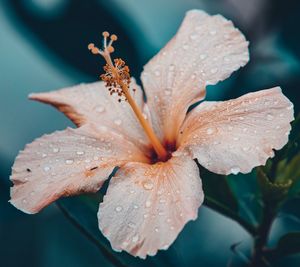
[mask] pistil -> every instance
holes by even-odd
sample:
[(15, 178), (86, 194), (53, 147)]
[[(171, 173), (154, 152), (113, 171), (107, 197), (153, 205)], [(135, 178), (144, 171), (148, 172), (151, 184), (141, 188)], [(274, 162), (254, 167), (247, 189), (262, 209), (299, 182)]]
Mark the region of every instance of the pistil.
[(104, 42), (103, 47), (103, 51), (96, 47), (91, 43), (88, 47), (90, 51), (94, 54), (98, 54), (102, 56), (105, 60), (107, 64), (104, 66), (105, 74), (101, 75), (101, 79), (106, 83), (106, 85), (109, 89), (111, 94), (117, 93), (119, 97), (119, 102), (121, 102), (123, 96), (131, 107), (149, 139), (159, 159), (163, 161), (168, 158), (168, 153), (159, 140), (149, 123), (145, 118), (142, 113), (140, 109), (131, 95), (130, 90), (130, 77), (129, 70), (128, 66), (126, 66), (124, 61), (120, 59), (116, 59), (113, 61), (110, 54), (114, 52), (113, 42), (117, 40), (117, 36), (113, 34), (110, 36), (110, 40), (107, 45), (107, 39), (109, 36), (109, 32), (103, 32)]

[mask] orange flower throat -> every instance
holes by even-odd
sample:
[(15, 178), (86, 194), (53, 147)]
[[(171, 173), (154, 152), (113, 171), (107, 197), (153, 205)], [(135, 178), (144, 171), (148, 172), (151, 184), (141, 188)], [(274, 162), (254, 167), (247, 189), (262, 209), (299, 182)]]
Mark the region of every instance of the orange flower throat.
[[(149, 123), (145, 118), (143, 114), (131, 95), (130, 90), (130, 73), (129, 68), (122, 59), (116, 59), (112, 60), (111, 55), (114, 51), (113, 42), (117, 40), (117, 35), (111, 35), (106, 31), (102, 33), (104, 38), (103, 50), (98, 48), (92, 43), (88, 44), (88, 49), (94, 54), (98, 54), (102, 56), (105, 60), (106, 64), (103, 68), (105, 72), (100, 77), (105, 83), (111, 95), (117, 93), (119, 97), (118, 101), (121, 102), (122, 100), (127, 101), (133, 110), (139, 122), (143, 128), (151, 143), (157, 155), (160, 160), (164, 161), (169, 158), (169, 154), (159, 140)], [(110, 40), (107, 44), (108, 38), (110, 36)]]

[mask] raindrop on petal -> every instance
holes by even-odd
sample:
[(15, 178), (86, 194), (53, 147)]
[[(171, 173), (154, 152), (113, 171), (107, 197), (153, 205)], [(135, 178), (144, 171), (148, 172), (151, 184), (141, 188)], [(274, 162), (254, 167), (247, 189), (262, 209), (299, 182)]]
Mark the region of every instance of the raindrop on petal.
[(196, 40), (197, 39), (197, 35), (196, 34), (192, 34), (189, 36), (191, 40)]
[(97, 111), (95, 112), (101, 113), (105, 111), (105, 108), (102, 106), (98, 106), (95, 110)]
[(231, 171), (231, 173), (236, 175), (237, 174), (240, 172), (240, 168), (236, 166), (232, 167), (230, 171)]
[(119, 126), (120, 124), (121, 126), (122, 122), (120, 119), (116, 119), (115, 121), (114, 119), (114, 123)]
[(116, 212), (119, 212), (123, 210), (122, 206), (117, 206), (115, 209)]
[(152, 190), (154, 186), (152, 181), (148, 179), (144, 181), (143, 184), (144, 189), (148, 190)]
[(44, 168), (45, 173), (46, 172), (48, 172), (51, 168), (52, 167), (46, 166)]
[(211, 134), (215, 131), (211, 128), (208, 128), (206, 132), (209, 136)]
[(267, 120), (271, 121), (271, 119), (272, 121), (274, 117), (272, 116), (274, 115), (269, 114), (267, 114)]
[(66, 160), (65, 163), (69, 165), (73, 163), (74, 161), (70, 159)]
[(132, 238), (132, 242), (136, 243), (139, 239), (139, 237), (140, 236), (136, 235)]

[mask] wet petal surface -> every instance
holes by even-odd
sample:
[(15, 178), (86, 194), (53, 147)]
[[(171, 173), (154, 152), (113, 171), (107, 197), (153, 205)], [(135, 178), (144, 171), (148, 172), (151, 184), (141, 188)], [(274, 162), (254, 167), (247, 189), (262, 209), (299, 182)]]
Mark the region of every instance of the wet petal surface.
[(118, 251), (124, 250), (132, 255), (144, 258), (148, 255), (155, 255), (159, 249), (167, 249), (173, 242), (186, 223), (197, 218), (198, 209), (203, 201), (203, 193), (197, 165), (190, 157), (172, 157), (169, 161), (152, 165), (139, 163), (129, 163), (122, 167), (112, 179), (103, 202), (100, 205), (98, 216), (100, 229), (109, 240), (113, 248)]
[(178, 32), (162, 50), (144, 66), (144, 70), (142, 74), (142, 80), (147, 96), (147, 101), (152, 112), (152, 121), (157, 132), (161, 138), (165, 137), (170, 141), (174, 140), (177, 134), (189, 106), (199, 100), (204, 98), (205, 94), (205, 85), (214, 84), (228, 77), (231, 73), (247, 63), (249, 58), (248, 51), (248, 43), (240, 32), (233, 26), (232, 22), (227, 20), (220, 15), (211, 16), (202, 11), (197, 10), (193, 10), (188, 12)]
[(276, 88), (250, 93), (236, 99), (222, 102), (203, 102), (193, 110), (189, 114), (181, 130), (178, 142), (181, 150), (187, 149), (191, 154), (193, 158), (197, 158), (200, 164), (211, 171), (221, 174), (239, 173), (237, 172), (248, 173), (254, 167), (265, 164), (266, 160), (274, 155), (273, 149), (280, 149), (287, 143), (289, 133), (291, 129), (290, 122), (294, 119), (293, 114), (293, 105), (282, 93), (280, 87)]
[(11, 179), (14, 185), (11, 189), (11, 198), (10, 202), (19, 209), (28, 213), (36, 213), (44, 207), (62, 196), (72, 195), (87, 192), (97, 192), (111, 173), (115, 166), (120, 166), (129, 161), (141, 161), (146, 160), (141, 152), (136, 146), (115, 134), (97, 130), (98, 137), (90, 133), (94, 130), (84, 128), (74, 129), (69, 128), (63, 131), (58, 131), (52, 134), (43, 136), (25, 147), (24, 151), (21, 151), (13, 165)]
[[(140, 146), (144, 146), (149, 143), (147, 138), (135, 115), (130, 106), (127, 102), (123, 101), (119, 104), (117, 95), (111, 96), (108, 91), (103, 82), (95, 82), (93, 83), (77, 85), (72, 87), (50, 92), (31, 94), (29, 99), (37, 100), (55, 106), (67, 116), (78, 126), (86, 124), (91, 124), (102, 127), (104, 126), (108, 128), (108, 130), (115, 133), (124, 135), (124, 137)], [(131, 82), (131, 88), (137, 89), (132, 94), (139, 107), (143, 110), (144, 106), (143, 96), (141, 88), (136, 84), (133, 78)]]

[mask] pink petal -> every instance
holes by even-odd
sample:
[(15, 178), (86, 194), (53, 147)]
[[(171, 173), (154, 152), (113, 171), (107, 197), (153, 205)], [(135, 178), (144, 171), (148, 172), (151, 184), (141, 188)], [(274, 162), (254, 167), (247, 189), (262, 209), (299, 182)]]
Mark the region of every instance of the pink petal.
[(100, 230), (109, 240), (114, 250), (119, 251), (124, 250), (132, 255), (144, 258), (148, 255), (155, 255), (159, 249), (167, 249), (174, 241), (179, 233), (187, 222), (197, 218), (198, 209), (203, 201), (204, 197), (198, 168), (195, 162), (189, 157), (173, 157), (167, 162), (152, 165), (140, 163), (128, 163), (120, 169), (110, 183), (108, 190), (103, 202), (100, 205), (98, 214)]
[[(143, 145), (148, 144), (148, 140), (144, 132), (130, 106), (127, 102), (123, 101), (119, 104), (118, 97), (110, 95), (103, 82), (93, 82), (95, 83), (82, 84), (52, 92), (40, 93), (30, 95), (30, 99), (37, 100), (55, 106), (67, 116), (78, 126), (88, 123), (107, 127), (111, 131), (124, 135), (129, 140), (139, 145)], [(131, 80), (131, 89), (136, 88), (135, 93), (131, 93), (142, 110), (144, 103), (142, 90), (136, 83), (134, 79)]]
[(266, 160), (274, 155), (273, 149), (280, 149), (287, 143), (289, 133), (291, 129), (290, 122), (294, 119), (293, 114), (293, 105), (282, 93), (279, 87), (247, 94), (236, 99), (222, 102), (206, 102), (202, 103), (189, 113), (187, 119), (182, 127), (182, 133), (178, 141), (181, 150), (188, 149), (191, 153), (193, 157), (198, 159), (199, 163), (211, 171), (221, 174), (238, 173), (238, 172), (247, 173), (254, 167), (265, 164)]
[(91, 130), (84, 127), (75, 130), (70, 128), (47, 135), (37, 139), (26, 147), (17, 157), (12, 170), (11, 180), (14, 185), (11, 189), (11, 198), (10, 202), (19, 209), (27, 213), (36, 213), (44, 207), (62, 196), (72, 195), (87, 192), (93, 192), (98, 191), (115, 166), (119, 166), (129, 161), (146, 161), (140, 150), (134, 145), (123, 138), (115, 134), (106, 131), (98, 132), (100, 136), (96, 140), (95, 136), (90, 134)]
[(231, 73), (247, 63), (249, 58), (248, 51), (248, 43), (243, 35), (233, 26), (232, 22), (219, 15), (211, 16), (202, 11), (197, 10), (193, 10), (188, 12), (178, 32), (170, 42), (152, 59), (145, 66), (142, 75), (142, 79), (147, 95), (149, 106), (151, 111), (156, 111), (152, 115), (153, 123), (161, 138), (166, 135), (169, 140), (174, 139), (183, 120), (188, 107), (205, 96), (205, 85), (214, 84), (228, 77)]

